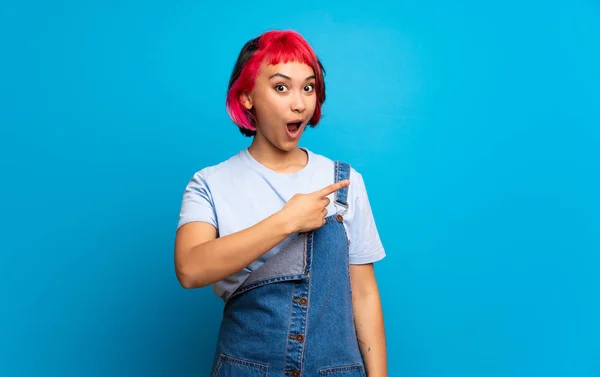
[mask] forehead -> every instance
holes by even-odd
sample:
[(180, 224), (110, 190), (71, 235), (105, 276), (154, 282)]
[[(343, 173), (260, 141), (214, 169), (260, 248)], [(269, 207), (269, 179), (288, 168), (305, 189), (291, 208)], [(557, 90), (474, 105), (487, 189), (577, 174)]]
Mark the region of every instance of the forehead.
[(304, 81), (309, 77), (314, 76), (314, 70), (308, 65), (304, 63), (294, 61), (290, 62), (280, 63), (273, 65), (265, 63), (262, 64), (259, 74), (259, 78), (266, 79), (268, 80), (272, 75), (276, 74), (280, 74), (289, 77), (295, 81)]

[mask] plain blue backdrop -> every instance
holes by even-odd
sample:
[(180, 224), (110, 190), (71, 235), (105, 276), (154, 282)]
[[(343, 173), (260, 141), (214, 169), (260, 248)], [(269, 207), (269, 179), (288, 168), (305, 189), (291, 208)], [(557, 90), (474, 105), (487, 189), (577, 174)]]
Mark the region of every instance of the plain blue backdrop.
[(3, 2), (0, 8), (0, 376), (145, 376), (208, 376), (222, 305), (210, 290), (185, 290), (178, 285), (173, 268), (173, 241), (183, 189), (194, 172), (231, 156), (249, 143), (228, 119), (224, 106), (227, 81), (240, 48), (248, 40), (269, 29), (296, 29), (314, 46), (327, 70), (328, 97), (321, 126), (307, 132), (301, 144), (316, 152), (347, 161), (363, 173), (387, 256), (376, 268), (384, 304), (391, 377), (600, 377), (600, 95), (600, 4), (596, 1), (476, 2), (472, 1), (264, 2), (122, 1)]

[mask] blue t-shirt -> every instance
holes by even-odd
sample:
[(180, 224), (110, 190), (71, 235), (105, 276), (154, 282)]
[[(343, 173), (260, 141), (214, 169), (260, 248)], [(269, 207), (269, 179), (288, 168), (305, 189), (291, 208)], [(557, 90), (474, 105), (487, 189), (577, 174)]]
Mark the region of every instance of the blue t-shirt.
[[(184, 191), (178, 227), (190, 222), (205, 222), (216, 226), (219, 238), (248, 228), (279, 211), (292, 196), (298, 193), (311, 193), (334, 183), (334, 161), (304, 148), (308, 155), (308, 164), (301, 170), (292, 174), (281, 174), (269, 169), (254, 159), (246, 149), (219, 164), (202, 169), (194, 174)], [(334, 194), (329, 195), (331, 202), (328, 208), (328, 216), (343, 212), (344, 224), (349, 241), (349, 264), (364, 264), (376, 262), (385, 257), (385, 252), (380, 239), (373, 216), (362, 176), (355, 169), (351, 168), (348, 190), (348, 208), (337, 208), (334, 203)], [(240, 286), (251, 273), (285, 246), (296, 235), (292, 235), (271, 250), (242, 270), (223, 280), (213, 284), (213, 290), (220, 297), (225, 300)]]

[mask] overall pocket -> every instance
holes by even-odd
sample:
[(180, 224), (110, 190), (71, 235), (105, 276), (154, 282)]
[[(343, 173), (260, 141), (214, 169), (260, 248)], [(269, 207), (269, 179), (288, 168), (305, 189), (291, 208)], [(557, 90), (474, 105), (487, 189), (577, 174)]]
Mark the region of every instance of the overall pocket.
[(365, 373), (361, 364), (356, 364), (354, 365), (342, 366), (325, 368), (320, 370), (320, 377), (366, 377)]
[(251, 361), (233, 357), (223, 354), (221, 354), (213, 372), (212, 377), (267, 377), (268, 369), (267, 365)]

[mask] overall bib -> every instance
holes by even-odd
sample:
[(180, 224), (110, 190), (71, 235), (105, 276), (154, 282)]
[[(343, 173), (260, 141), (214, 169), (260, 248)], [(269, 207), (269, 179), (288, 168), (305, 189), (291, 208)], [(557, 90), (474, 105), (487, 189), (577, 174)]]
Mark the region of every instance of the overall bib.
[[(326, 217), (326, 225), (311, 232), (297, 234), (289, 247), (285, 248), (254, 271), (226, 302), (218, 338), (213, 367), (212, 377), (365, 377), (364, 365), (358, 344), (354, 322), (349, 271), (348, 240), (343, 222), (343, 212), (348, 209), (347, 194), (348, 186), (335, 193), (335, 207), (341, 209), (338, 214)], [(335, 182), (349, 178), (350, 167), (347, 163), (335, 162)]]

